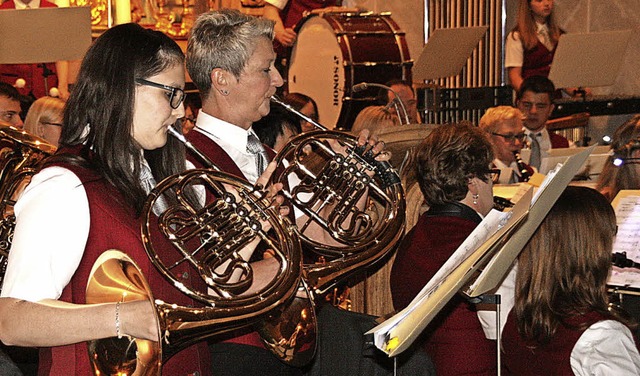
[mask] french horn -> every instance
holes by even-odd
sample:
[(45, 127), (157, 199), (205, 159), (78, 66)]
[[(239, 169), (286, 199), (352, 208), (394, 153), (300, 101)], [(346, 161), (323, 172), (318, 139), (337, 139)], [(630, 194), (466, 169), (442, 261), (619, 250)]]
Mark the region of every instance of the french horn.
[[(316, 295), (324, 294), (350, 275), (377, 262), (395, 248), (404, 233), (406, 204), (400, 177), (394, 168), (387, 161), (376, 161), (367, 146), (358, 146), (356, 137), (344, 132), (332, 131), (273, 96), (272, 101), (315, 126), (318, 130), (304, 133), (290, 140), (276, 156), (277, 164), (285, 167), (271, 177), (271, 183), (283, 183), (285, 187), (282, 193), (296, 209), (306, 214), (307, 222), (297, 225), (296, 230), (304, 248), (318, 255), (316, 262), (305, 263), (303, 267), (304, 279)], [(328, 244), (308, 235), (306, 230), (311, 226), (318, 226), (331, 236), (332, 241)], [(343, 148), (344, 153), (335, 153), (334, 148), (337, 143)], [(291, 179), (300, 181), (290, 189), (288, 184)], [(364, 198), (368, 199), (363, 208), (358, 202)]]
[(8, 260), (9, 251), (11, 247), (15, 225), (15, 219), (13, 208), (18, 197), (36, 172), (36, 168), (40, 161), (55, 152), (56, 147), (48, 142), (25, 131), (14, 127), (8, 123), (0, 122), (0, 192), (1, 196), (0, 205), (1, 216), (0, 221), (0, 286), (2, 285)]
[[(301, 283), (301, 246), (290, 222), (280, 216), (278, 208), (271, 206), (264, 194), (242, 180), (220, 171), (212, 164), (212, 169), (195, 169), (163, 179), (150, 193), (142, 211), (141, 230), (144, 247), (151, 261), (164, 277), (183, 293), (205, 305), (200, 308), (181, 307), (154, 299), (142, 274), (133, 261), (121, 253), (110, 252), (97, 260), (87, 284), (87, 303), (97, 303), (149, 299), (155, 306), (160, 341), (156, 342), (130, 338), (108, 338), (89, 342), (90, 358), (96, 373), (102, 375), (130, 374), (151, 375), (161, 374), (162, 364), (180, 350), (217, 334), (252, 325), (259, 327), (266, 314), (284, 305), (295, 305), (299, 316), (307, 317), (305, 302), (299, 307), (295, 296)], [(302, 351), (308, 347), (304, 336), (309, 334), (315, 344), (315, 323), (300, 321), (291, 326), (281, 325), (282, 345), (275, 348), (282, 359), (294, 361), (305, 356), (310, 359), (314, 354)], [(274, 252), (270, 261), (277, 265), (274, 276), (265, 284), (257, 285), (251, 265), (241, 255), (242, 249), (256, 238), (260, 239)], [(186, 285), (182, 277), (173, 272), (174, 266), (189, 263), (206, 287)], [(170, 241), (172, 249), (157, 250), (158, 236)], [(199, 193), (199, 197), (207, 196), (205, 205), (187, 194), (191, 187)], [(170, 133), (184, 142), (188, 142), (174, 129), (170, 127)], [(176, 203), (164, 208), (169, 196), (175, 197)]]

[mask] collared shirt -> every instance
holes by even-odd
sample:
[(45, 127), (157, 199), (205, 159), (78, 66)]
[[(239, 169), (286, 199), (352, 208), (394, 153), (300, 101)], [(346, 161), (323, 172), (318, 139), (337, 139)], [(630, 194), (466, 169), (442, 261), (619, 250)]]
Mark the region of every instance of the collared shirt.
[(14, 0), (15, 8), (18, 9), (35, 9), (40, 7), (40, 0), (33, 0), (28, 4), (26, 4), (19, 0)]
[(254, 133), (252, 129), (247, 130), (207, 114), (201, 110), (198, 114), (195, 129), (217, 143), (231, 158), (238, 166), (241, 171), (250, 183), (254, 185), (258, 178), (256, 162), (255, 156), (247, 151), (247, 142), (249, 133)]
[[(512, 31), (507, 36), (505, 40), (505, 68), (518, 67), (523, 67), (524, 49), (521, 41), (519, 32)], [(554, 47), (544, 36), (544, 32), (548, 33), (548, 25), (536, 23), (537, 25), (537, 39), (551, 51)]]

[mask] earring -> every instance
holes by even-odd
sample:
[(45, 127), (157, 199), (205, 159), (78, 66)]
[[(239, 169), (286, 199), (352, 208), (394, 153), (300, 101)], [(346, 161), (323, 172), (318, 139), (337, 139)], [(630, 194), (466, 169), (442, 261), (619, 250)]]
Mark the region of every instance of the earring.
[(474, 205), (477, 205), (478, 203), (478, 201), (477, 201), (479, 197), (479, 195), (477, 194), (472, 194), (473, 202)]
[(220, 91), (222, 95), (227, 96), (229, 93), (229, 91), (224, 89), (221, 89)]

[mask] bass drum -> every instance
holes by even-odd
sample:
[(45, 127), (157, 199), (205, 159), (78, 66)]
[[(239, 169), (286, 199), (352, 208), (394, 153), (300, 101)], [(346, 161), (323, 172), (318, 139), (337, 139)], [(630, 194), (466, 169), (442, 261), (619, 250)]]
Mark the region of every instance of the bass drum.
[(318, 106), (320, 123), (331, 129), (336, 128), (349, 129), (361, 108), (374, 104), (379, 88), (372, 88), (356, 93), (352, 93), (352, 86), (362, 82), (383, 84), (393, 79), (400, 79), (411, 81), (411, 68), (413, 63), (410, 58), (404, 32), (400, 30), (389, 14), (327, 12), (312, 14), (304, 19), (297, 30), (298, 36), (289, 58), (288, 81), (288, 92), (306, 94), (315, 100)]

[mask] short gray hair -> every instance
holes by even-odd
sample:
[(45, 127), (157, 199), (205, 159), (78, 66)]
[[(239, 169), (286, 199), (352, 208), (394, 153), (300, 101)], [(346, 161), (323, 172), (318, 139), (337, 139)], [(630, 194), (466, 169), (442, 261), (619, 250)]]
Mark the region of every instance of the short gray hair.
[(232, 73), (235, 77), (239, 77), (245, 66), (255, 49), (257, 39), (261, 37), (273, 40), (274, 34), (274, 22), (263, 18), (259, 18), (243, 14), (236, 10), (230, 9), (222, 9), (218, 11), (208, 12), (199, 16), (191, 30), (188, 42), (186, 66), (190, 76), (203, 98), (208, 97), (212, 87), (211, 74), (213, 69), (220, 68)]

